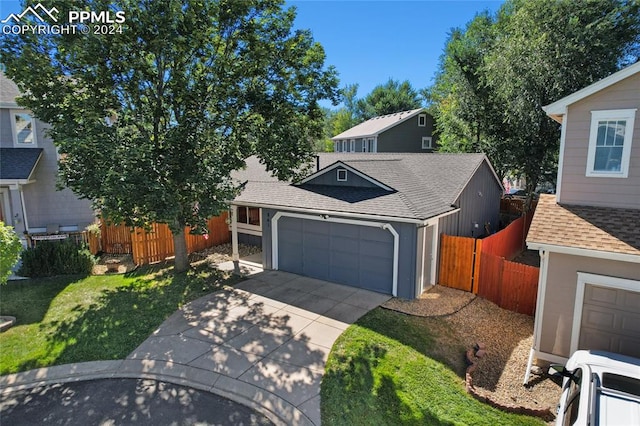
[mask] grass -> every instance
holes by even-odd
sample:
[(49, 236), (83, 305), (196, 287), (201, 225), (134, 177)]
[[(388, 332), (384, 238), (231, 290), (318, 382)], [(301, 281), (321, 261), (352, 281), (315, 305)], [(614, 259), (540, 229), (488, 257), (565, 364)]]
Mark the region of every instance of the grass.
[(321, 394), (322, 423), (328, 425), (508, 425), (544, 425), (540, 419), (503, 412), (478, 401), (465, 392), (463, 378), (464, 370), (463, 353), (465, 348), (451, 336), (455, 334), (443, 320), (418, 318), (379, 308), (370, 312), (349, 328), (337, 340), (329, 357), (322, 383)]
[(0, 315), (8, 315), (17, 317), (17, 324), (0, 335), (0, 375), (24, 371), (35, 368), (85, 361), (123, 359), (152, 333), (166, 318), (183, 304), (219, 289), (240, 279), (202, 265), (184, 273), (175, 275), (169, 267), (143, 268), (136, 272), (124, 275), (107, 275), (83, 277), (66, 276), (10, 282), (0, 288)]

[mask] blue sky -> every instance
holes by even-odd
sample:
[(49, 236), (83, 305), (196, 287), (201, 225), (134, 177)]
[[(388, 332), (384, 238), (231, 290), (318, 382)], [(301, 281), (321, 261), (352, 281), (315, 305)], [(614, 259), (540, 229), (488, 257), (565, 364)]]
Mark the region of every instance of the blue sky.
[(340, 85), (359, 83), (358, 97), (364, 97), (376, 86), (384, 83), (390, 78), (401, 81), (408, 80), (415, 89), (425, 88), (432, 84), (447, 37), (452, 28), (463, 27), (478, 13), (484, 10), (496, 12), (503, 2), (499, 1), (468, 0), (376, 1), (308, 1), (300, 0), (286, 2), (298, 9), (296, 27), (311, 29), (315, 39), (324, 46), (327, 57), (326, 63), (336, 67), (340, 75)]
[[(432, 83), (447, 36), (452, 28), (462, 27), (478, 13), (486, 9), (495, 13), (504, 1), (468, 0), (364, 1), (291, 0), (285, 4), (297, 7), (296, 28), (311, 29), (315, 40), (322, 44), (327, 54), (326, 64), (335, 66), (339, 73), (341, 87), (350, 84), (359, 83), (358, 97), (364, 97), (377, 85), (385, 83), (389, 78), (402, 81), (409, 80), (415, 89), (427, 88)], [(0, 0), (0, 20), (10, 13), (21, 12), (20, 1)]]

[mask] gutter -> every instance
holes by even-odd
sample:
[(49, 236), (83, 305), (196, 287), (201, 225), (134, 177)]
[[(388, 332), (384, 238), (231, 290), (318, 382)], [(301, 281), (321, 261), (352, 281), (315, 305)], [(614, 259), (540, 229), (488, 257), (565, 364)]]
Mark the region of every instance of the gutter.
[(408, 223), (415, 224), (419, 226), (428, 226), (433, 224), (440, 218), (460, 211), (460, 208), (431, 217), (427, 219), (415, 219), (398, 217), (367, 214), (353, 213), (337, 211), (304, 208), (278, 205), (274, 205), (263, 203), (242, 202), (231, 201), (230, 204), (233, 205), (251, 207), (256, 207), (277, 210), (284, 210), (303, 213), (331, 216), (338, 216), (357, 219), (362, 219), (382, 221), (393, 221), (401, 223)]

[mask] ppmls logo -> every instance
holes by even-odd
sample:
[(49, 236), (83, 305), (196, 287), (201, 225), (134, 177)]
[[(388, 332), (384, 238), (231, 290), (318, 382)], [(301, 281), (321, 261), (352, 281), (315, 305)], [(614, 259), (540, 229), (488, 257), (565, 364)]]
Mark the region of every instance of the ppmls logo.
[(42, 17), (45, 15), (54, 22), (58, 22), (57, 15), (59, 12), (57, 8), (54, 7), (49, 10), (39, 3), (34, 7), (28, 6), (23, 12), (17, 15), (12, 13), (5, 19), (0, 22), (3, 23), (7, 23), (12, 20), (16, 23), (20, 23), (21, 19), (25, 16), (29, 14), (33, 15), (36, 19), (42, 23), (44, 23), (47, 21)]

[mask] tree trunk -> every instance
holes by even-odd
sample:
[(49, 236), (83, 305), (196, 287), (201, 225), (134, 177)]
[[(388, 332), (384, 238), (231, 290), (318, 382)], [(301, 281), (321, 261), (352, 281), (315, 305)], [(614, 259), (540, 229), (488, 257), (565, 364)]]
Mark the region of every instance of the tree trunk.
[(174, 251), (175, 255), (174, 268), (175, 272), (182, 272), (186, 271), (189, 267), (187, 248), (186, 241), (186, 236), (184, 232), (184, 227), (181, 227), (179, 231), (174, 231), (172, 232), (174, 244)]

